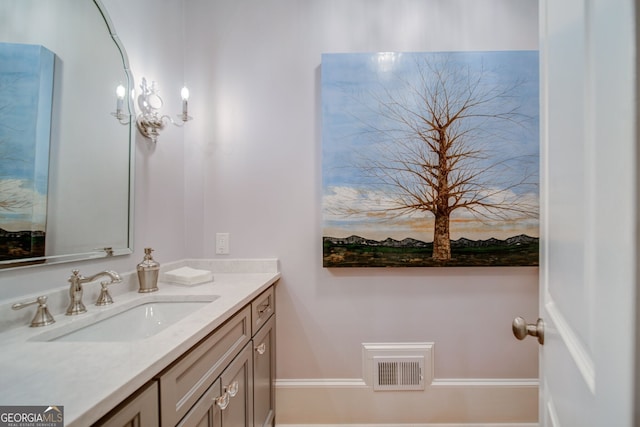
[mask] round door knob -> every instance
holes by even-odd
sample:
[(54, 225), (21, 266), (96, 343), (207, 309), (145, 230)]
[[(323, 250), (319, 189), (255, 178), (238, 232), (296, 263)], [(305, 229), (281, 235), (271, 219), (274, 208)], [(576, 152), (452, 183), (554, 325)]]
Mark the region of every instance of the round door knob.
[(516, 317), (512, 323), (512, 328), (514, 336), (518, 339), (522, 340), (528, 336), (533, 336), (538, 338), (539, 344), (544, 345), (544, 321), (539, 318), (535, 324), (527, 324), (525, 320), (521, 317)]

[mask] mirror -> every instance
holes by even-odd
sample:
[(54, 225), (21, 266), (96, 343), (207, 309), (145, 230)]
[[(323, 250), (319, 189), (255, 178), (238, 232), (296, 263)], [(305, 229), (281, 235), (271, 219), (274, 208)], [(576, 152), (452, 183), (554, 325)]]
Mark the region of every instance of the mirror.
[[(49, 264), (132, 253), (133, 243), (132, 216), (133, 172), (133, 155), (130, 116), (133, 83), (126, 54), (100, 1), (54, 0), (1, 0), (0, 5), (0, 43), (39, 45), (54, 53), (52, 102), (50, 108), (50, 133), (48, 151), (48, 181), (42, 199), (46, 205), (41, 216), (47, 215), (44, 230), (38, 230), (33, 220), (25, 222), (25, 217), (34, 216), (35, 197), (10, 209), (3, 209), (1, 199), (8, 186), (0, 186), (0, 252), (0, 269)], [(12, 247), (3, 238), (10, 234), (7, 230), (15, 233), (28, 232), (31, 244), (44, 234), (44, 250), (39, 253)], [(17, 179), (6, 162), (23, 162), (9, 144), (0, 140), (0, 149), (15, 154), (11, 157), (0, 152), (0, 180)], [(0, 98), (0, 126), (16, 127), (8, 112), (12, 110), (12, 99)], [(117, 107), (116, 89), (120, 84), (125, 87), (125, 99), (119, 103), (122, 107), (123, 118), (120, 122), (113, 114)], [(0, 75), (0, 92), (7, 80)]]

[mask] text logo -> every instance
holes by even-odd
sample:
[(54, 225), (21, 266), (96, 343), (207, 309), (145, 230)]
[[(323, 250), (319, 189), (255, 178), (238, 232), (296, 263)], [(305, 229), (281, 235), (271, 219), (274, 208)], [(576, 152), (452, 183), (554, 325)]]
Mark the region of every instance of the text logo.
[(64, 427), (64, 407), (59, 405), (55, 405), (48, 406), (44, 405), (42, 406), (0, 406), (0, 427)]

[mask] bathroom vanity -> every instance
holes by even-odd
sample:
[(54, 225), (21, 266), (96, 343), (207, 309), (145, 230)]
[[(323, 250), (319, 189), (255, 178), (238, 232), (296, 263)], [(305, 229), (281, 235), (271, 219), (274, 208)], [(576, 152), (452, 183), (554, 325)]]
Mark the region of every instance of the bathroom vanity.
[(274, 426), (274, 399), (273, 388), (275, 364), (274, 291), (273, 285), (224, 323), (209, 336), (188, 351), (174, 363), (95, 425), (114, 427), (120, 427), (139, 424), (143, 426), (159, 425), (163, 427), (176, 426), (186, 427), (195, 426)]
[[(177, 426), (274, 426), (275, 413), (274, 381), (275, 375), (275, 285), (280, 276), (276, 260), (237, 261), (190, 260), (172, 266), (188, 265), (214, 271), (214, 281), (195, 286), (183, 286), (160, 282), (158, 292), (143, 294), (132, 291), (114, 295), (114, 304), (107, 308), (97, 307), (85, 301), (89, 312), (78, 316), (55, 315), (56, 324), (39, 328), (17, 327), (0, 334), (8, 349), (0, 357), (0, 380), (3, 389), (0, 405), (63, 405), (65, 426), (121, 426), (130, 425), (170, 427)], [(151, 307), (159, 312), (173, 306), (172, 302), (185, 303), (187, 310), (180, 317), (148, 337), (135, 338), (135, 325), (123, 328), (115, 338), (107, 334), (108, 322), (123, 315), (114, 312), (128, 313), (141, 307)], [(135, 275), (131, 274), (124, 286), (133, 287)], [(90, 334), (82, 334), (80, 329), (89, 330)]]

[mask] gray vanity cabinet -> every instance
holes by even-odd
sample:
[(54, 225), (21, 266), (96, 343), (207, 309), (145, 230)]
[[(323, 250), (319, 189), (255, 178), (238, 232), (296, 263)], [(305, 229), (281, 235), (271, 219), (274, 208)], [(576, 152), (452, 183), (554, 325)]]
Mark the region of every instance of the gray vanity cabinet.
[(275, 397), (274, 392), (275, 370), (275, 296), (273, 285), (239, 311), (209, 335), (185, 353), (138, 392), (95, 425), (113, 427), (275, 427)]
[(275, 378), (275, 317), (271, 316), (269, 319), (253, 338), (253, 343), (254, 399), (254, 427), (275, 427), (275, 390), (274, 386)]

